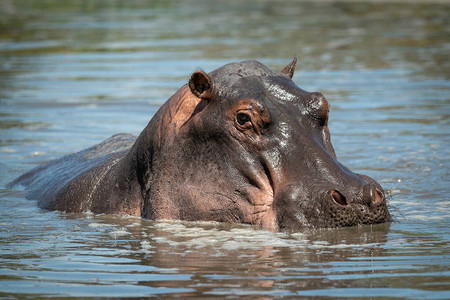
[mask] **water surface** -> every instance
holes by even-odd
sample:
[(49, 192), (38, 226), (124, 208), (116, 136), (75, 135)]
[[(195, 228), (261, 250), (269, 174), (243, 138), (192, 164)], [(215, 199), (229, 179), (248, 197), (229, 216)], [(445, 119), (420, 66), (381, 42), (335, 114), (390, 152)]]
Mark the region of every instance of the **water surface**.
[[(376, 2), (234, 1), (155, 1), (151, 2), (73, 1), (4, 1), (0, 6), (0, 297), (15, 298), (40, 296), (77, 297), (229, 297), (278, 298), (282, 297), (440, 299), (450, 299), (449, 275), (450, 143), (449, 119), (450, 111), (450, 5), (444, 1), (404, 3)], [(307, 230), (295, 233), (264, 231), (250, 226), (194, 222), (158, 222), (110, 215), (68, 214), (40, 210), (34, 201), (25, 200), (23, 190), (5, 188), (8, 182), (34, 166), (93, 145), (118, 132), (139, 133), (162, 104), (199, 68), (210, 71), (232, 61), (257, 59), (274, 69), (281, 69), (296, 55), (300, 58), (294, 81), (307, 91), (322, 91), (331, 104), (330, 123), (333, 144), (339, 159), (352, 170), (376, 178), (389, 193), (394, 223), (333, 230)]]

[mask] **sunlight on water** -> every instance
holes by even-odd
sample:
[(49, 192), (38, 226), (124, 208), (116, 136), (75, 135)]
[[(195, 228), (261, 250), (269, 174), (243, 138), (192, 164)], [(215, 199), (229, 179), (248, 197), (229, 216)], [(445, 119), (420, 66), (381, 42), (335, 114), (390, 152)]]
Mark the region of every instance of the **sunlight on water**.
[[(103, 1), (49, 1), (5, 0), (0, 3), (0, 264), (0, 298), (51, 297), (169, 297), (292, 298), (296, 297), (349, 298), (449, 299), (449, 248), (450, 76), (449, 51), (450, 5), (445, 1), (397, 1), (236, 1), (161, 1), (124, 3)], [(396, 222), (373, 226), (293, 232), (271, 232), (249, 226), (204, 222), (152, 221), (107, 215), (56, 213), (38, 209), (35, 202), (26, 200), (24, 191), (6, 188), (7, 183), (36, 165), (91, 146), (119, 132), (139, 133), (164, 102), (198, 69), (210, 71), (232, 61), (256, 59), (276, 70), (288, 64), (296, 54), (299, 59), (294, 81), (305, 90), (322, 92), (331, 104), (329, 127), (338, 159), (352, 170), (376, 178), (389, 194), (389, 207)]]

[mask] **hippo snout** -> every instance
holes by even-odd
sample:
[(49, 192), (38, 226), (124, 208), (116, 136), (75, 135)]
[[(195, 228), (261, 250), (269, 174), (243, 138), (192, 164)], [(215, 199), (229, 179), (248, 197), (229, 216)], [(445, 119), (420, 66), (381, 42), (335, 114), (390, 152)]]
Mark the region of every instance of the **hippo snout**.
[(343, 192), (342, 189), (332, 189), (323, 194), (316, 200), (322, 208), (322, 216), (324, 216), (324, 220), (316, 219), (317, 222), (328, 227), (341, 227), (358, 225), (363, 224), (372, 224), (385, 222), (390, 220), (390, 216), (387, 208), (385, 195), (380, 185), (376, 184), (368, 183), (357, 189), (355, 189), (350, 192)]
[(386, 203), (386, 198), (383, 190), (379, 184), (373, 179), (367, 180), (363, 177), (364, 183), (356, 187), (332, 187), (331, 189), (329, 184), (322, 184), (311, 187), (314, 191), (305, 192), (302, 184), (287, 186), (282, 193), (278, 195), (276, 203), (280, 203), (284, 207), (279, 209), (279, 227), (284, 228), (321, 227), (344, 227), (357, 225), (382, 223), (391, 220)]
[[(368, 184), (363, 187), (362, 195), (361, 199), (358, 199), (353, 202), (370, 207), (374, 205), (378, 204), (385, 200), (385, 196), (383, 192), (377, 187), (373, 185)], [(332, 200), (337, 204), (342, 206), (346, 206), (353, 203), (351, 200), (350, 204), (345, 195), (337, 189), (333, 189), (329, 191), (329, 195), (330, 195)]]

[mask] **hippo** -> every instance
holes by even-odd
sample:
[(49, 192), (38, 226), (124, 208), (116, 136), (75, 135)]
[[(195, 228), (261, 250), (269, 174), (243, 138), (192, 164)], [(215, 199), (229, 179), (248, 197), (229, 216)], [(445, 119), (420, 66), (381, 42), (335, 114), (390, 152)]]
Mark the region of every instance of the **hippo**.
[(130, 215), (152, 220), (212, 221), (249, 224), (270, 230), (299, 230), (305, 228), (321, 228), (340, 227), (387, 222), (391, 220), (384, 192), (380, 184), (370, 177), (354, 173), (338, 161), (330, 139), (328, 123), (330, 105), (321, 93), (302, 90), (292, 80), (297, 60), (296, 58), (278, 73), (255, 60), (227, 64), (209, 73), (199, 70), (193, 73), (187, 83), (164, 103), (138, 137), (127, 134), (118, 134), (86, 150), (72, 154), (39, 166), (16, 179), (12, 184), (22, 184), (27, 190), (27, 198), (36, 199), (40, 208), (68, 212), (85, 212)]

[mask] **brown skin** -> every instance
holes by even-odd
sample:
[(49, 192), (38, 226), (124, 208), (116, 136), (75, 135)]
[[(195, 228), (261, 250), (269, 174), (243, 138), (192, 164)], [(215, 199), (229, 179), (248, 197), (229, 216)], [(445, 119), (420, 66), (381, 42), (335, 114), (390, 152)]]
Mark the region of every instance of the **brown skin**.
[(295, 230), (307, 227), (337, 227), (379, 223), (390, 220), (383, 189), (376, 181), (366, 176), (355, 174), (338, 162), (330, 140), (330, 135), (327, 125), (330, 106), (322, 94), (305, 92), (292, 82), (296, 59), (279, 74), (254, 61), (229, 64), (208, 74), (201, 71), (194, 72), (188, 82), (163, 105), (133, 144), (133, 136), (117, 135), (94, 147), (57, 160), (22, 175), (15, 182), (29, 187), (28, 197), (38, 200), (39, 206), (46, 209), (73, 212), (91, 211), (95, 213), (109, 213), (135, 215), (150, 219), (198, 220), (254, 224), (267, 229), (286, 229)]

